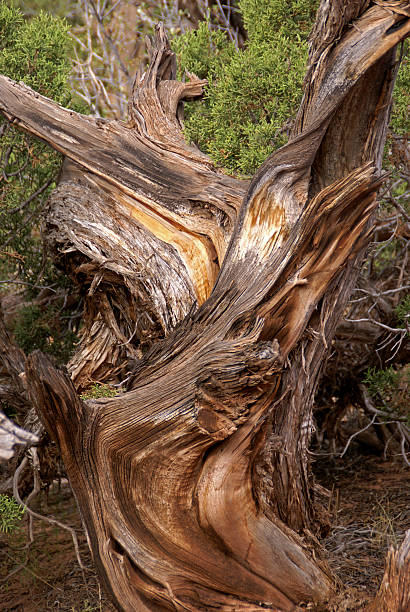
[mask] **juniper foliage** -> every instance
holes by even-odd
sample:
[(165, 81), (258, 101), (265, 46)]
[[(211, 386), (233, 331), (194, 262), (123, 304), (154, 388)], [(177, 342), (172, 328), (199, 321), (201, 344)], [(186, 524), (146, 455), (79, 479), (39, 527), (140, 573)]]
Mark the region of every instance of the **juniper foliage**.
[(202, 78), (207, 78), (209, 83), (202, 102), (186, 104), (185, 134), (187, 138), (208, 154), (216, 164), (222, 166), (231, 174), (251, 175), (273, 150), (284, 144), (287, 139), (289, 120), (297, 108), (302, 94), (302, 84), (308, 49), (307, 43), (317, 6), (317, 0), (273, 0), (261, 3), (256, 0), (240, 0), (239, 5), (248, 35), (244, 50), (236, 50), (234, 44), (220, 31), (213, 31), (210, 22), (202, 22), (196, 31), (188, 31), (174, 41), (173, 45), (178, 56), (181, 73), (186, 71), (195, 73)]
[[(8, 123), (4, 117), (0, 117), (0, 164), (2, 176), (0, 191), (0, 268), (2, 278), (18, 277), (20, 281), (37, 284), (52, 273), (51, 263), (44, 257), (39, 216), (54, 185), (61, 165), (61, 156), (44, 143), (23, 133)], [(17, 81), (21, 81), (40, 93), (67, 107), (79, 109), (73, 98), (68, 81), (71, 69), (70, 54), (71, 44), (68, 33), (68, 25), (64, 20), (42, 11), (31, 19), (26, 19), (18, 8), (14, 8), (3, 1), (0, 4), (0, 73)]]
[[(188, 30), (172, 42), (178, 57), (181, 77), (186, 71), (208, 80), (203, 101), (190, 103), (185, 106), (185, 135), (188, 140), (210, 155), (215, 164), (224, 167), (230, 174), (247, 176), (252, 175), (269, 154), (287, 141), (290, 124), (289, 120), (295, 113), (302, 95), (302, 85), (308, 50), (308, 40), (319, 0), (267, 0), (263, 2), (256, 0), (241, 0), (238, 4), (248, 36), (245, 47), (238, 51), (223, 31), (215, 30), (211, 21), (201, 22), (197, 30)], [(403, 59), (395, 90), (391, 127), (395, 134), (403, 135), (410, 132), (408, 98), (408, 90), (410, 86), (410, 65), (408, 59), (409, 41), (403, 46)]]
[(12, 533), (17, 527), (24, 514), (24, 508), (21, 507), (15, 499), (5, 494), (0, 494), (0, 532), (7, 533)]

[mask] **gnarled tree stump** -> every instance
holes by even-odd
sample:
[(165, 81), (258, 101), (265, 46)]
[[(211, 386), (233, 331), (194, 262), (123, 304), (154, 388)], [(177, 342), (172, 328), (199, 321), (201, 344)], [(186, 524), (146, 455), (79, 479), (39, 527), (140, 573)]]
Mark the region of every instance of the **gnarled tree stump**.
[[(380, 169), (396, 68), (395, 47), (410, 31), (409, 2), (322, 1), (313, 33), (303, 99), (289, 143), (270, 156), (250, 182), (236, 180), (215, 169), (205, 155), (185, 143), (180, 124), (182, 101), (201, 95), (204, 83), (193, 76), (185, 84), (175, 80), (176, 63), (162, 26), (158, 26), (147, 71), (136, 78), (130, 99), (128, 123), (95, 119), (62, 108), (23, 85), (0, 76), (0, 108), (15, 124), (50, 143), (65, 155), (64, 169), (47, 211), (48, 239), (65, 270), (88, 288), (82, 342), (69, 367), (71, 376), (55, 368), (43, 354), (33, 352), (26, 364), (27, 389), (48, 432), (58, 444), (81, 511), (98, 571), (118, 608), (125, 611), (181, 610), (293, 610), (299, 602), (325, 599), (334, 587), (325, 563), (319, 560), (314, 535), (321, 532), (321, 512), (309, 474), (308, 447), (312, 425), (311, 409), (317, 382), (336, 326), (354, 284), (371, 233), (376, 191), (382, 181)], [(128, 389), (114, 398), (82, 402), (77, 392), (91, 379), (104, 381), (128, 373)]]

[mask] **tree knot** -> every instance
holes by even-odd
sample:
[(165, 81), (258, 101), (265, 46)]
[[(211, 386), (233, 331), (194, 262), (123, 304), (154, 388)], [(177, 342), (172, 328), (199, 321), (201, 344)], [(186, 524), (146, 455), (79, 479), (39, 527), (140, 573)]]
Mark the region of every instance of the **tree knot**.
[(264, 395), (268, 387), (276, 381), (282, 366), (279, 344), (276, 339), (272, 341), (258, 342), (250, 347), (248, 346), (237, 352), (227, 349), (225, 353), (225, 358), (216, 360), (202, 371), (197, 383), (197, 389), (195, 397), (195, 403), (197, 410), (197, 422), (200, 430), (216, 440), (222, 440), (234, 433), (240, 425), (248, 419), (253, 405)]

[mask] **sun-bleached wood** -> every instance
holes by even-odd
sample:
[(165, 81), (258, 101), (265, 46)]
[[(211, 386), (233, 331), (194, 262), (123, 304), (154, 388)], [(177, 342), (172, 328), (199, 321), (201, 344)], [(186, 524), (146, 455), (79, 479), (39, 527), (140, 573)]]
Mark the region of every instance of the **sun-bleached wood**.
[(16, 446), (24, 446), (28, 444), (33, 444), (38, 441), (38, 437), (30, 432), (28, 432), (18, 426), (5, 416), (3, 412), (0, 411), (0, 461), (10, 460), (14, 455)]

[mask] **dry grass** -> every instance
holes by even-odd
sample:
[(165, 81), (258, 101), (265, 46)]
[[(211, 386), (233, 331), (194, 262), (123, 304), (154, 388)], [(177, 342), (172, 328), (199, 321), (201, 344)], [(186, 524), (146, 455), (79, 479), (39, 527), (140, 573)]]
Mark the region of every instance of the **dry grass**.
[(343, 585), (337, 597), (323, 609), (330, 612), (359, 611), (374, 597), (382, 579), (387, 552), (390, 546), (398, 547), (404, 538), (405, 532), (410, 526), (410, 473), (399, 457), (394, 461), (388, 461), (372, 456), (366, 457), (352, 453), (348, 459), (338, 460), (329, 459), (318, 461), (315, 468), (318, 480), (324, 486), (332, 490), (331, 512), (333, 521), (332, 530), (323, 543), (328, 554), (328, 560), (332, 570)]

